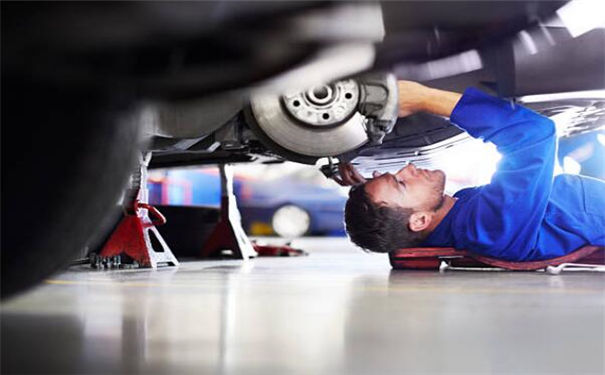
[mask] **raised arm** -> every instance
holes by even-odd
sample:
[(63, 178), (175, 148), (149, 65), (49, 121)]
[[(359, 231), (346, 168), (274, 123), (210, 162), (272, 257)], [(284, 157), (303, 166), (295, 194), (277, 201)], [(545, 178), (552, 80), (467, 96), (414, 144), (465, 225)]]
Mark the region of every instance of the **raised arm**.
[(416, 82), (400, 80), (398, 81), (399, 97), (399, 117), (404, 117), (420, 111), (426, 112), (445, 117), (450, 117), (455, 107), (462, 95), (458, 93), (431, 88), (420, 84)]
[(471, 88), (466, 90), (451, 115), (450, 120), (474, 137), (494, 143), (502, 157), (489, 184), (479, 188), (479, 194), (474, 195), (471, 201), (465, 202), (464, 210), (457, 218), (454, 229), (457, 247), (465, 247), (482, 254), (505, 259), (522, 260), (529, 257), (535, 245), (537, 229), (541, 224), (547, 205), (552, 185), (556, 139), (554, 125), (551, 120), (519, 105), (493, 97)]

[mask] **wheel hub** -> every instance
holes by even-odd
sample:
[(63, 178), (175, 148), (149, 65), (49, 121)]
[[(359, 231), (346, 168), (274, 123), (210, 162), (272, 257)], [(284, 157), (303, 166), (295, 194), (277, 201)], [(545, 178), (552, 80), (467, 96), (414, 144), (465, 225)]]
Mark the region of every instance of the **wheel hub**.
[(335, 156), (360, 146), (368, 140), (364, 126), (365, 118), (357, 110), (360, 99), (360, 88), (357, 82), (349, 79), (315, 87), (301, 92), (291, 92), (281, 96), (274, 94), (259, 95), (252, 98), (251, 103), (252, 112), (258, 125), (265, 134), (280, 146), (297, 154), (314, 157)]
[(282, 98), (285, 108), (290, 115), (305, 125), (313, 127), (320, 127), (333, 126), (339, 124), (351, 116), (356, 109), (359, 99), (359, 87), (355, 81), (351, 80), (344, 80), (332, 84), (317, 86), (303, 92), (299, 92), (291, 94), (287, 94)]
[(314, 164), (317, 158), (342, 155), (355, 149), (368, 142), (379, 145), (387, 133), (391, 132), (397, 119), (398, 95), (397, 81), (394, 75), (387, 73), (369, 73), (354, 79), (345, 79), (331, 83), (315, 86), (303, 91), (288, 92), (281, 96), (275, 93), (258, 93), (252, 96), (248, 120), (251, 128), (266, 145), (277, 153), (290, 159), (309, 164)]

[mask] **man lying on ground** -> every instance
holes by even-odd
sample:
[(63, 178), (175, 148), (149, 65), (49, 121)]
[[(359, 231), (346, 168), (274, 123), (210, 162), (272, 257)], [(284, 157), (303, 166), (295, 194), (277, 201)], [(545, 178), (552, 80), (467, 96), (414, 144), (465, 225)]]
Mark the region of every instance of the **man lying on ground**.
[(489, 185), (464, 189), (451, 196), (444, 194), (445, 175), (442, 171), (421, 169), (409, 164), (394, 174), (374, 172), (372, 179), (367, 180), (359, 174), (351, 164), (339, 165), (340, 177), (335, 178), (341, 185), (353, 185), (345, 209), (346, 230), (354, 243), (369, 251), (386, 252), (409, 247), (451, 247), (468, 250), (477, 254), (513, 261), (543, 260), (563, 256), (585, 245), (605, 246), (605, 182), (583, 176), (563, 174), (553, 177), (556, 143), (555, 127), (551, 120), (517, 104), (487, 95), (473, 88), (467, 89), (463, 95), (431, 88), (410, 81), (399, 81), (399, 117), (422, 111), (448, 117), (452, 122), (472, 136), (495, 144), (502, 157)]

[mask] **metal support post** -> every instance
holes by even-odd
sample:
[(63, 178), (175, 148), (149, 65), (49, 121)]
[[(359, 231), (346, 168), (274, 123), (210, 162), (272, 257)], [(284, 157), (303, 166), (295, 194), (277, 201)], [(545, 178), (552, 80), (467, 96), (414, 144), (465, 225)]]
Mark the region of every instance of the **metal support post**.
[(156, 268), (160, 265), (177, 266), (179, 263), (155, 226), (164, 225), (167, 220), (156, 208), (148, 204), (147, 170), (151, 156), (151, 152), (141, 156), (139, 166), (131, 178), (131, 185), (125, 195), (123, 204), (124, 208), (124, 215), (119, 224), (103, 247), (98, 255), (91, 257), (91, 265), (96, 268), (107, 267), (122, 267), (129, 263), (132, 266)]
[[(221, 182), (221, 212), (220, 219), (209, 238), (206, 242), (200, 254), (201, 257), (225, 256), (246, 260), (252, 257), (256, 257), (257, 253), (241, 225), (241, 218), (233, 191), (233, 171), (229, 165), (221, 164), (219, 167)], [(225, 253), (226, 249), (230, 253)]]

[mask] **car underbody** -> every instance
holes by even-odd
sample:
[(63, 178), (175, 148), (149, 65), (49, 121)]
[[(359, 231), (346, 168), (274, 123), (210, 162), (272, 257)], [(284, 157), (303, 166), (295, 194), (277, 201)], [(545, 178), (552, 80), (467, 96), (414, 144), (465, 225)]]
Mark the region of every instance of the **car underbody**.
[[(267, 163), (289, 160), (314, 165), (320, 158), (331, 157), (352, 162), (363, 172), (388, 169), (411, 161), (421, 165), (431, 165), (432, 156), (466, 141), (468, 137), (446, 119), (422, 114), (398, 120), (389, 100), (405, 93), (396, 93), (396, 86), (387, 82), (386, 74), (380, 77), (373, 73), (350, 76), (328, 83), (307, 86), (305, 91), (290, 90), (285, 93), (251, 91), (247, 100), (241, 100), (238, 111), (234, 105), (223, 118), (231, 117), (211, 133), (189, 138), (171, 137), (170, 131), (183, 125), (166, 124), (163, 135), (154, 134), (150, 148), (154, 153), (152, 167), (162, 167), (223, 162), (257, 161)], [(598, 90), (605, 86), (605, 57), (601, 48), (605, 41), (605, 30), (597, 29), (575, 38), (552, 15), (514, 30), (501, 30), (489, 39), (460, 41), (464, 36), (481, 34), (480, 29), (499, 17), (511, 16), (510, 12), (494, 13), (482, 9), (486, 24), (474, 25), (475, 33), (451, 27), (461, 20), (444, 20), (445, 25), (433, 27), (432, 31), (438, 34), (439, 44), (421, 32), (418, 37), (428, 49), (436, 43), (441, 50), (431, 51), (432, 55), (402, 56), (402, 39), (407, 41), (404, 31), (388, 33), (403, 27), (400, 22), (385, 20), (386, 36), (370, 71), (393, 71), (396, 78), (419, 80), (435, 87), (458, 91), (473, 86), (527, 106), (547, 116), (566, 120), (558, 122), (559, 136), (568, 137), (602, 128), (605, 120), (605, 97)], [(384, 95), (373, 95), (375, 103), (368, 103), (366, 85), (372, 78), (381, 82), (373, 83), (384, 88)], [(407, 4), (386, 4), (384, 14), (401, 14), (402, 10)], [(172, 118), (190, 118), (187, 107), (173, 107)], [(206, 113), (216, 118), (216, 98), (211, 98)], [(346, 84), (350, 86), (351, 98), (339, 96)], [(451, 8), (458, 12), (469, 4), (457, 3)], [(368, 107), (383, 109), (380, 114), (368, 113)], [(335, 108), (345, 112), (339, 120), (334, 114)], [(375, 126), (374, 121), (381, 116), (382, 124)], [(319, 101), (314, 93), (326, 95)], [(443, 54), (456, 52), (446, 57), (439, 57)], [(583, 57), (567, 59), (571, 55)], [(433, 10), (430, 4), (425, 12)], [(422, 31), (426, 26), (417, 25)], [(301, 104), (297, 109), (292, 103)], [(194, 111), (200, 109), (199, 102)]]

